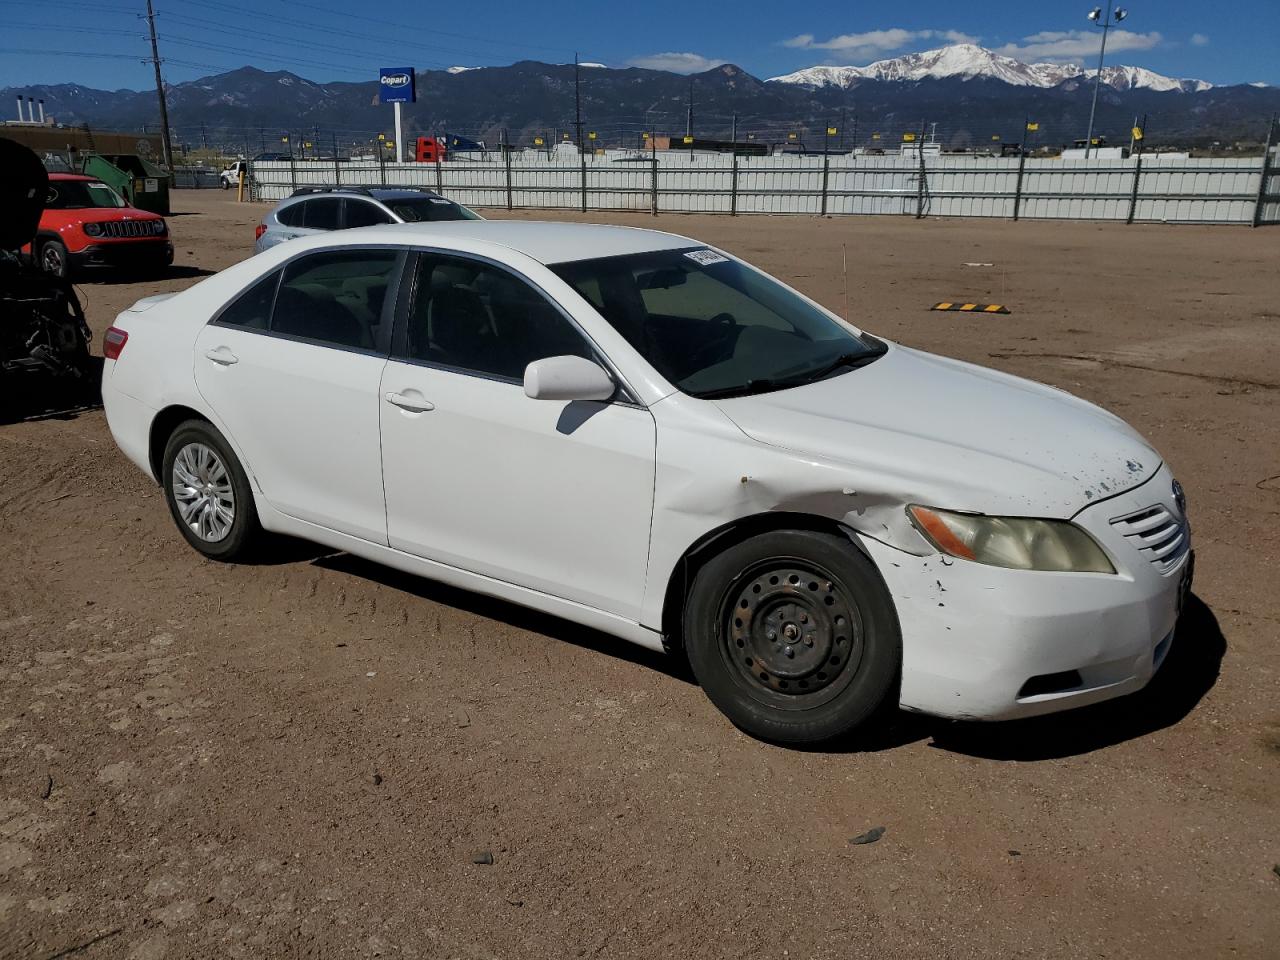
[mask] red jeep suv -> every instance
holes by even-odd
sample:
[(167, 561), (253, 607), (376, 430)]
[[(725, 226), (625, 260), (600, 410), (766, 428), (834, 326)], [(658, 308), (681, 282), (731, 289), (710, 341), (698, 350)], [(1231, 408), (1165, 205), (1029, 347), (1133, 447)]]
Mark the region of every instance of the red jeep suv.
[(64, 278), (81, 268), (93, 267), (162, 270), (172, 263), (174, 254), (165, 220), (158, 215), (131, 207), (108, 185), (90, 176), (66, 173), (50, 173), (48, 196), (36, 236), (25, 251), (34, 253), (37, 262), (45, 271)]

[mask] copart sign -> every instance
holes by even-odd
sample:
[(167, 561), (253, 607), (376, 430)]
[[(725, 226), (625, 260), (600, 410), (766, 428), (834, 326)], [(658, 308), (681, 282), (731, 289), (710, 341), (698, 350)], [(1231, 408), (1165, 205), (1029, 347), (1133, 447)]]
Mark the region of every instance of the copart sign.
[(383, 103), (411, 103), (416, 101), (415, 80), (415, 75), (412, 68), (380, 68), (379, 85), (379, 100)]

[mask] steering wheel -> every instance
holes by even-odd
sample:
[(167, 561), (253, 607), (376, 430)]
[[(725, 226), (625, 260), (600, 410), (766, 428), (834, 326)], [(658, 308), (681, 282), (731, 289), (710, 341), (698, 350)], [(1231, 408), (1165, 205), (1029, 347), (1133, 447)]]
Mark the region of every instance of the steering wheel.
[(726, 358), (710, 356), (713, 352), (722, 348), (727, 338), (728, 333), (739, 326), (734, 316), (728, 312), (721, 312), (705, 321), (709, 324), (715, 324), (725, 329), (721, 335), (716, 336), (690, 355), (690, 363), (696, 368), (707, 366), (712, 362)]

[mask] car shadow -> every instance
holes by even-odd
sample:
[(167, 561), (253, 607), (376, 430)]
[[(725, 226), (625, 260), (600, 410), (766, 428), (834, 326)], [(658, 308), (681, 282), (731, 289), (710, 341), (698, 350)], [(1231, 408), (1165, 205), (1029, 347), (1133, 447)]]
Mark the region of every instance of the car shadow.
[(696, 684), (683, 657), (668, 656), (579, 624), (506, 601), (454, 587), (443, 583), (403, 572), (345, 553), (327, 551), (311, 561), (316, 566), (349, 574), (437, 603), (500, 622), (516, 628), (545, 635), (553, 639), (655, 670), (690, 684)]
[(148, 281), (163, 281), (201, 278), (211, 276), (218, 271), (185, 265), (179, 265), (153, 270), (84, 270), (73, 276), (76, 286), (83, 285), (105, 286), (125, 285)]
[(1166, 660), (1148, 686), (1136, 693), (1107, 702), (1047, 716), (995, 723), (949, 721), (901, 712), (882, 731), (871, 738), (849, 744), (846, 749), (869, 751), (888, 749), (931, 737), (931, 747), (981, 759), (1023, 762), (1044, 761), (1085, 754), (1173, 726), (1187, 716), (1216, 683), (1227, 645), (1214, 613), (1200, 598), (1193, 594), (1187, 600)]
[(54, 420), (72, 420), (85, 413), (101, 408), (101, 374), (103, 361), (101, 357), (89, 356), (89, 370), (81, 378), (77, 379), (44, 372), (25, 372), (8, 375), (0, 385), (0, 424)]
[[(896, 694), (859, 733), (835, 741), (797, 749), (821, 753), (863, 753), (890, 750), (928, 739), (935, 749), (996, 761), (1035, 762), (1082, 755), (1173, 726), (1189, 715), (1215, 684), (1228, 646), (1213, 611), (1194, 593), (1187, 598), (1173, 644), (1159, 672), (1142, 691), (1114, 700), (1047, 716), (1000, 722), (951, 721), (896, 709)], [(661, 672), (685, 683), (697, 685), (684, 657), (658, 653), (562, 618), (408, 573), (306, 541), (277, 536), (253, 561), (264, 565), (302, 562), (368, 580), (434, 602)]]

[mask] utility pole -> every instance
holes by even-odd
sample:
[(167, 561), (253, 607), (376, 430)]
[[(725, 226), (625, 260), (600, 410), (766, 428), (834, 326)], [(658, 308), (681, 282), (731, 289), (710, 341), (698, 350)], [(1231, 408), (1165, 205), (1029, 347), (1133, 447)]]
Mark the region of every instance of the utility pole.
[(737, 115), (735, 112), (732, 116), (731, 137), (732, 142), (736, 147), (737, 139)]
[(583, 149), (581, 107), (580, 84), (580, 68), (579, 55), (575, 51), (575, 72), (574, 76), (575, 92), (575, 123), (576, 139), (578, 148), (581, 154)]
[(839, 145), (838, 149), (840, 153), (844, 153), (845, 147), (845, 135), (846, 113), (846, 108), (842, 107), (841, 112), (839, 131)]
[(693, 104), (694, 82), (692, 76), (690, 79), (686, 130), (685, 137), (691, 137), (693, 128)]
[(208, 142), (205, 122), (201, 121), (201, 136), (203, 149), (208, 150)]
[(155, 17), (152, 0), (146, 0), (147, 14), (152, 54), (151, 63), (153, 64), (159, 105), (161, 126), (163, 159), (171, 177), (174, 174), (166, 97), (162, 78), (155, 26)]

